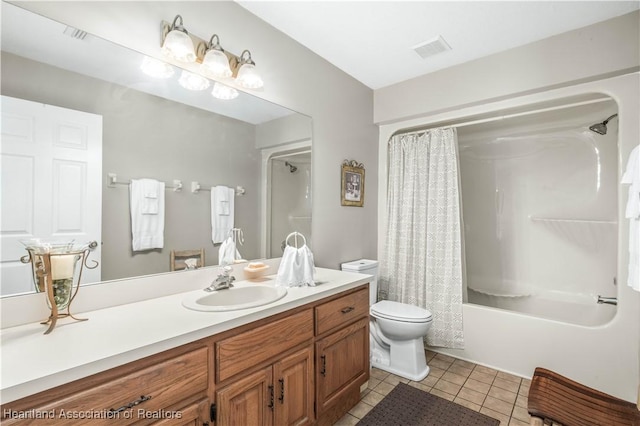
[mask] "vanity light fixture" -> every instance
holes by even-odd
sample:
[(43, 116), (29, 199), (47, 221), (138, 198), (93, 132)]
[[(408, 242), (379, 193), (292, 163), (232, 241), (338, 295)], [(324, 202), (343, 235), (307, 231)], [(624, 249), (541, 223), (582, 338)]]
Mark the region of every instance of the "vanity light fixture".
[(222, 100), (229, 100), (234, 99), (239, 96), (239, 92), (236, 89), (218, 82), (216, 82), (211, 93), (213, 97)]
[(195, 62), (197, 58), (193, 42), (187, 31), (184, 27), (182, 18), (180, 15), (176, 15), (170, 27), (168, 32), (164, 38), (162, 46), (162, 53), (169, 57), (182, 62)]
[(181, 86), (186, 89), (194, 91), (206, 90), (210, 85), (209, 80), (201, 76), (201, 75), (189, 72), (190, 71), (183, 70), (180, 77), (178, 81)]
[(219, 35), (214, 34), (208, 42), (188, 32), (184, 29), (181, 16), (177, 15), (172, 24), (165, 21), (161, 22), (162, 36), (162, 50), (170, 57), (183, 62), (196, 62), (201, 64), (201, 73), (217, 80), (223, 80), (226, 84), (249, 89), (261, 89), (265, 84), (256, 69), (256, 65), (252, 58), (250, 50), (244, 50), (240, 56), (224, 50), (220, 45)]
[(151, 57), (145, 56), (142, 63), (140, 67), (143, 72), (151, 77), (165, 79), (172, 77), (175, 73), (174, 69), (171, 65), (167, 63)]
[(211, 38), (207, 46), (205, 54), (201, 66), (205, 74), (215, 78), (227, 78), (232, 76), (232, 71), (229, 64), (229, 59), (220, 45), (218, 36), (215, 33)]

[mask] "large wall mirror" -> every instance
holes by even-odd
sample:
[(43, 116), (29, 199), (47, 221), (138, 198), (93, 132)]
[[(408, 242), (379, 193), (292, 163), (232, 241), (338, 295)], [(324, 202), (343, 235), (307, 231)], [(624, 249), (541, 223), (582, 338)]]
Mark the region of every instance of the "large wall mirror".
[[(153, 78), (141, 71), (144, 55), (2, 1), (2, 81), (2, 161), (1, 292), (2, 296), (29, 293), (33, 287), (29, 265), (21, 265), (18, 259), (26, 253), (20, 240), (37, 237), (75, 238), (79, 240), (98, 240), (101, 244), (93, 255), (101, 261), (97, 274), (86, 273), (85, 284), (170, 271), (170, 250), (205, 249), (205, 266), (218, 264), (218, 246), (212, 243), (211, 187), (222, 185), (240, 189), (234, 199), (234, 226), (243, 230), (244, 244), (237, 247), (244, 259), (281, 256), (280, 246), (289, 231), (297, 230), (311, 237), (311, 118), (242, 92), (235, 99), (223, 100), (212, 97), (213, 80), (207, 90), (191, 91), (178, 84), (182, 69), (170, 65), (173, 75), (167, 78)], [(132, 245), (129, 180), (148, 177), (165, 183), (164, 248), (133, 252)], [(50, 149), (55, 153), (46, 167), (35, 157)], [(192, 181), (200, 184), (200, 191), (192, 191)], [(179, 180), (183, 189), (174, 191)], [(86, 155), (73, 156), (83, 149)]]

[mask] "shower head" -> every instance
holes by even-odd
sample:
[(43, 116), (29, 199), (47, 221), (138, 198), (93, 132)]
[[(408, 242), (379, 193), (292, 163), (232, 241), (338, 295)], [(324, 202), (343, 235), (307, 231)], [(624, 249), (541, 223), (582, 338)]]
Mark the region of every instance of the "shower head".
[(598, 123), (593, 125), (589, 127), (590, 130), (597, 133), (601, 135), (605, 135), (607, 132), (607, 123), (612, 119), (618, 115), (619, 114), (613, 114), (601, 123)]
[(288, 162), (285, 162), (285, 166), (289, 167), (290, 174), (291, 173), (293, 173), (297, 171), (297, 167)]

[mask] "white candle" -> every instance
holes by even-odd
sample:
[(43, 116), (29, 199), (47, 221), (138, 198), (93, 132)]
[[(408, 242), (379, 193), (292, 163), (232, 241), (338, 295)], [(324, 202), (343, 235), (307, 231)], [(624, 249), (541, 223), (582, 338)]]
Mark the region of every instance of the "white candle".
[(55, 280), (73, 278), (75, 261), (76, 255), (51, 255), (51, 259), (52, 279)]

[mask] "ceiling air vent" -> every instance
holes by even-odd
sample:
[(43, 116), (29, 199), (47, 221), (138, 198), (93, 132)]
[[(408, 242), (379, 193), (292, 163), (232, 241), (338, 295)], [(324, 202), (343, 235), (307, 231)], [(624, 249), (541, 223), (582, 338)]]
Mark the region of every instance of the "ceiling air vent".
[(413, 47), (413, 49), (420, 57), (424, 59), (446, 51), (451, 50), (451, 48), (441, 35), (437, 35), (439, 36), (419, 44)]
[(64, 34), (78, 40), (84, 40), (87, 35), (87, 32), (78, 29), (73, 27), (67, 26), (65, 30), (63, 32)]

